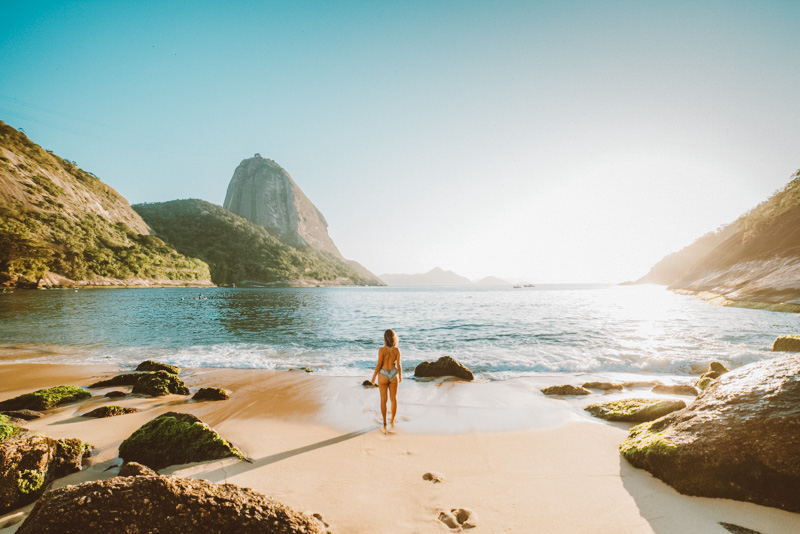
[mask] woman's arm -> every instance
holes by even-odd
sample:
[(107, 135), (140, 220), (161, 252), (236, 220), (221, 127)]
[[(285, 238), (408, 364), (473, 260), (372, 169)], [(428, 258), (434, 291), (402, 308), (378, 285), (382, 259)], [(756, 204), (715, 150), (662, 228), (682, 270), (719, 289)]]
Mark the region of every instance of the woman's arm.
[(397, 355), (396, 366), (398, 370), (398, 385), (402, 380), (402, 374), (401, 355), (399, 347), (397, 350)]
[(376, 366), (371, 380), (369, 381), (373, 384), (375, 384), (375, 380), (380, 368), (381, 368), (382, 364), (383, 356), (382, 349), (379, 349), (379, 353), (377, 365)]

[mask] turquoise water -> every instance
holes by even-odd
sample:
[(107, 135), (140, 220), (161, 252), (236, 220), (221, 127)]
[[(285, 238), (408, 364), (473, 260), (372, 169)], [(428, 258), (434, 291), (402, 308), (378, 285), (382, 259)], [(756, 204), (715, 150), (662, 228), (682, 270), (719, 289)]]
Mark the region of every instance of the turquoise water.
[(286, 369), (309, 366), (319, 373), (343, 376), (361, 375), (373, 367), (385, 327), (397, 330), (406, 367), (449, 353), (477, 372), (478, 376), (489, 380), (546, 373), (609, 373), (688, 374), (717, 359), (734, 367), (771, 356), (770, 347), (776, 336), (798, 331), (798, 316), (768, 311), (717, 307), (691, 297), (677, 295), (655, 286), (548, 285), (531, 288), (446, 288), (172, 289), (99, 289), (27, 291), (0, 294), (0, 353), (5, 361), (37, 354), (36, 360), (85, 363), (118, 362), (124, 366), (151, 358), (187, 367), (220, 367)]

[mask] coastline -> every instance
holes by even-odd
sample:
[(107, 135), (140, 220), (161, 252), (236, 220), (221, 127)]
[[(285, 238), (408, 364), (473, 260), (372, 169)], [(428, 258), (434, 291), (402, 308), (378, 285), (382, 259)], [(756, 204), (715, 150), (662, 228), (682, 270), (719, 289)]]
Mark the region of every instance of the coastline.
[[(119, 443), (142, 424), (167, 411), (189, 412), (199, 417), (243, 450), (253, 463), (232, 459), (168, 467), (160, 473), (232, 483), (273, 497), (299, 510), (320, 514), (335, 532), (452, 532), (437, 518), (441, 510), (470, 507), (478, 516), (477, 532), (693, 532), (724, 533), (720, 520), (765, 533), (795, 532), (799, 515), (750, 503), (685, 496), (622, 459), (617, 450), (630, 425), (601, 422), (582, 413), (582, 400), (547, 398), (534, 391), (533, 381), (522, 379), (476, 384), (450, 381), (406, 382), (400, 385), (397, 433), (383, 435), (377, 424), (378, 390), (362, 388), (354, 377), (330, 377), (291, 371), (202, 368), (185, 370), (181, 375), (191, 391), (208, 386), (222, 387), (232, 394), (229, 401), (198, 402), (176, 395), (154, 398), (128, 396), (112, 403), (102, 395), (113, 388), (93, 389), (91, 400), (50, 410), (45, 418), (24, 424), (34, 433), (58, 438), (77, 437), (96, 447), (89, 465), (80, 472), (55, 481), (53, 487), (113, 477), (120, 462), (116, 455)], [(118, 372), (117, 365), (34, 364), (0, 362), (0, 400), (41, 388), (65, 384), (84, 386)], [(143, 412), (98, 420), (79, 415), (107, 403), (141, 408)], [(0, 516), (0, 534), (14, 533), (31, 506)], [(421, 477), (431, 471), (443, 474), (445, 481), (437, 485)], [(570, 375), (555, 375), (545, 381), (570, 382)], [(524, 413), (532, 414), (515, 428), (514, 423)]]
[(789, 313), (800, 313), (800, 304), (781, 302), (776, 303), (734, 299), (729, 298), (723, 294), (705, 290), (691, 290), (678, 288), (668, 287), (669, 290), (677, 294), (691, 296), (718, 306), (765, 310)]

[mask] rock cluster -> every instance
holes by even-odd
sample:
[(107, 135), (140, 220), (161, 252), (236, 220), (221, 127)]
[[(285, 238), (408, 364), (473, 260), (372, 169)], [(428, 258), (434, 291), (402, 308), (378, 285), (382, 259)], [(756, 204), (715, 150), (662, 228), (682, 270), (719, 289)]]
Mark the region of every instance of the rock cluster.
[(434, 377), (453, 376), (463, 380), (470, 381), (474, 379), (473, 373), (465, 366), (450, 356), (444, 356), (439, 358), (436, 362), (421, 362), (415, 369), (414, 377)]

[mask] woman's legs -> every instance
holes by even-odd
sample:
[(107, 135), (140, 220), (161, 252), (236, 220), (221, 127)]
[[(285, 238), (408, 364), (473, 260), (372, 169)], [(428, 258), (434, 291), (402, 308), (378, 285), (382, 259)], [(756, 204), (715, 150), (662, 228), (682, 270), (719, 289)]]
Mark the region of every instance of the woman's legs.
[(383, 425), (385, 429), (387, 422), (387, 392), (389, 388), (389, 385), (384, 377), (383, 380), (379, 381), (379, 385), (381, 400), (381, 412), (383, 419)]
[[(390, 383), (388, 387), (390, 395), (391, 401), (391, 424), (394, 428), (396, 414), (397, 410), (397, 403), (396, 396), (398, 384), (399, 381), (396, 379)], [(385, 401), (384, 403), (384, 414), (385, 412)], [(384, 418), (385, 421), (385, 415)]]

